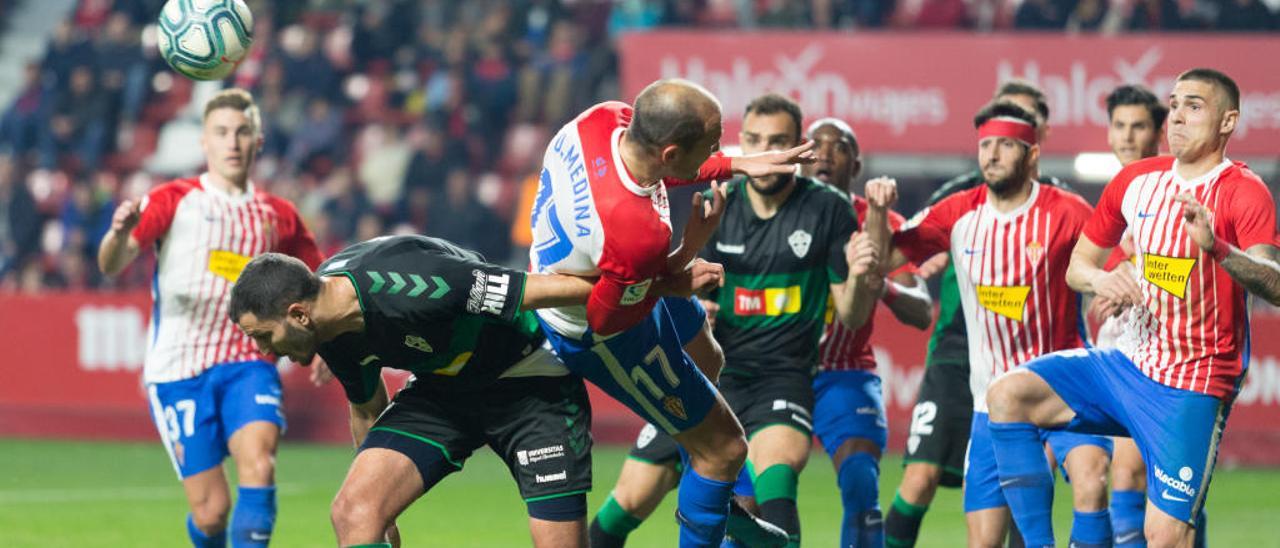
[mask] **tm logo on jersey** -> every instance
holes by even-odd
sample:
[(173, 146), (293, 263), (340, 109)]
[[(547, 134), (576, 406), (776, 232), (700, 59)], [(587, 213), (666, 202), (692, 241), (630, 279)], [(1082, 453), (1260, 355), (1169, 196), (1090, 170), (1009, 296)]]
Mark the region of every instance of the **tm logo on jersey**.
[(510, 274), (488, 274), (476, 268), (472, 273), (474, 277), (473, 285), (469, 293), (467, 305), (467, 311), (472, 314), (486, 313), (500, 317), (504, 308), (510, 281)]
[(1195, 267), (1197, 260), (1193, 258), (1184, 258), (1168, 257), (1148, 254), (1144, 256), (1143, 276), (1147, 281), (1165, 291), (1181, 299), (1185, 299), (1186, 292), (1191, 271)]
[(774, 316), (785, 314), (795, 314), (801, 311), (802, 298), (801, 288), (798, 284), (784, 288), (751, 289), (740, 287), (735, 288), (734, 297), (734, 314), (740, 316), (753, 316), (757, 315)]
[(978, 285), (976, 289), (979, 304), (994, 313), (1008, 318), (1022, 323), (1024, 314), (1026, 301), (1031, 288), (1027, 286), (986, 286)]

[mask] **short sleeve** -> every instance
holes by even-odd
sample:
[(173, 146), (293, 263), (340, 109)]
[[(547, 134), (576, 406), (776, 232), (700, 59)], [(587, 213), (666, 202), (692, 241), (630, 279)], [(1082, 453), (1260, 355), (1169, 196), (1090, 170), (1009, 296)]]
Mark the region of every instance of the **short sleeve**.
[(1277, 243), (1275, 206), (1273, 198), (1266, 186), (1256, 179), (1247, 177), (1233, 182), (1233, 194), (1230, 199), (1224, 200), (1226, 207), (1220, 207), (1218, 225), (1229, 224), (1235, 234), (1236, 240), (1235, 244), (1242, 250), (1246, 250), (1255, 245), (1264, 244), (1280, 247)]
[(1082, 234), (1098, 247), (1109, 248), (1117, 246), (1128, 225), (1123, 216), (1122, 206), (1125, 193), (1132, 178), (1131, 172), (1127, 169), (1121, 171), (1105, 188), (1097, 204), (1085, 225)]
[(348, 349), (360, 344), (361, 335), (347, 333), (321, 346), (318, 352), (342, 386), (347, 400), (354, 404), (362, 404), (368, 402), (376, 393), (381, 377), (381, 366), (376, 359), (364, 366), (359, 363), (362, 358), (352, 355)]
[(900, 250), (912, 263), (920, 264), (939, 253), (949, 251), (950, 247), (950, 230), (959, 217), (958, 213), (968, 194), (963, 193), (953, 195), (932, 206), (927, 207), (902, 224), (892, 237), (892, 245)]
[(151, 190), (142, 201), (139, 223), (135, 227), (131, 234), (142, 248), (149, 247), (166, 234), (171, 226), (178, 205), (184, 195), (191, 190), (190, 185), (180, 181), (174, 181), (159, 186)]

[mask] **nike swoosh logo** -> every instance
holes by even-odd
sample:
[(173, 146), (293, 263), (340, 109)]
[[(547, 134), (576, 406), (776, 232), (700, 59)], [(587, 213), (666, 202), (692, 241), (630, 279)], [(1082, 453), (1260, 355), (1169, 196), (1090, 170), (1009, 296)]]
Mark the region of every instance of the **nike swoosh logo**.
[(1138, 539), (1142, 534), (1141, 530), (1133, 532), (1118, 536), (1115, 539), (1115, 544), (1124, 544), (1132, 542)]
[(1190, 500), (1185, 498), (1176, 497), (1171, 495), (1166, 488), (1161, 494), (1162, 498), (1167, 500), (1181, 502), (1190, 502)]
[(1002, 489), (1003, 488), (1007, 487), (1015, 483), (1019, 480), (1013, 479), (1009, 479), (1011, 480), (1003, 480), (999, 481), (999, 485)]
[(1142, 219), (1153, 217), (1157, 214), (1156, 213), (1152, 213), (1140, 212), (1137, 214), (1138, 218), (1144, 218)]
[(966, 249), (962, 251), (966, 255), (973, 255), (981, 253), (984, 251), (984, 248), (979, 248), (975, 249)]
[(249, 535), (250, 539), (254, 541), (265, 541), (270, 540), (271, 536), (270, 534), (263, 534), (252, 532)]

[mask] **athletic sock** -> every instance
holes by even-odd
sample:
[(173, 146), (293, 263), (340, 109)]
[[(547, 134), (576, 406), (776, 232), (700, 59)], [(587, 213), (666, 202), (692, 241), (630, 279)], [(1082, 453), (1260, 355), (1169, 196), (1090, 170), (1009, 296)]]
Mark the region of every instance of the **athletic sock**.
[(924, 517), (928, 509), (928, 505), (918, 505), (912, 504), (903, 499), (900, 492), (895, 492), (895, 497), (884, 523), (885, 535), (885, 545), (889, 548), (910, 548), (915, 546), (919, 531)]
[(270, 542), (276, 515), (275, 486), (261, 487), (240, 486), (231, 524), (231, 542), (233, 547), (258, 548), (265, 548)]
[(1070, 541), (1070, 546), (1078, 548), (1110, 548), (1113, 543), (1113, 536), (1109, 511), (1105, 509), (1097, 512), (1088, 512), (1074, 511), (1074, 515)]
[(796, 503), (798, 475), (789, 465), (777, 464), (765, 469), (755, 480), (756, 499), (760, 509), (761, 518), (785, 530), (789, 538), (788, 547), (800, 546), (800, 524)]
[(703, 477), (693, 470), (693, 466), (686, 466), (679, 486), (677, 517), (680, 524), (680, 547), (685, 548), (705, 547), (710, 548), (719, 546), (724, 538), (729, 504), (734, 482), (715, 480)]
[(846, 548), (879, 547), (885, 544), (883, 518), (879, 504), (879, 463), (873, 455), (863, 452), (858, 452), (847, 457), (842, 463), (838, 473), (837, 481), (841, 494), (844, 512), (842, 526), (841, 546)]
[(989, 426), (998, 469), (998, 478), (1012, 514), (1028, 548), (1051, 547), (1055, 544), (1052, 528), (1051, 511), (1053, 496), (1053, 479), (1048, 466), (1038, 427), (1028, 423), (1004, 423), (990, 422)]
[(625, 545), (627, 536), (644, 521), (628, 513), (619, 505), (611, 493), (595, 516), (591, 523), (589, 533), (590, 547), (595, 548), (620, 548)]
[(204, 533), (195, 524), (192, 515), (189, 513), (186, 521), (188, 534), (194, 548), (225, 548), (226, 544), (226, 531), (224, 530), (212, 535)]
[(1144, 526), (1146, 499), (1145, 493), (1141, 491), (1123, 490), (1116, 490), (1111, 493), (1110, 514), (1113, 531), (1114, 545), (1118, 548), (1134, 548), (1146, 546)]

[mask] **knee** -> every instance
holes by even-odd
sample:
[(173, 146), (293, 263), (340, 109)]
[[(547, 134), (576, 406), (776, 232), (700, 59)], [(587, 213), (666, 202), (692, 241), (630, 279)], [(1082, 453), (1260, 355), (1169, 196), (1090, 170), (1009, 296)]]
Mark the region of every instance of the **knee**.
[(272, 485), (274, 481), (275, 456), (264, 450), (237, 459), (237, 471), (241, 485)]
[(1149, 519), (1144, 530), (1147, 541), (1147, 546), (1151, 548), (1172, 548), (1191, 545), (1187, 537), (1195, 534), (1188, 524), (1178, 523), (1174, 526), (1163, 526), (1151, 523)]
[(1141, 491), (1145, 490), (1145, 469), (1141, 468), (1135, 468), (1121, 463), (1117, 461), (1113, 465), (1113, 489), (1117, 490), (1132, 491)]
[(987, 392), (987, 403), (991, 420), (997, 422), (1019, 422), (1026, 421), (1028, 416), (1026, 410), (1030, 404), (1030, 380), (1025, 372), (1017, 371), (1002, 375), (993, 382)]
[(215, 533), (226, 529), (229, 511), (229, 502), (225, 497), (217, 496), (211, 496), (193, 503), (191, 508), (192, 520), (201, 531), (208, 533)]
[(379, 515), (378, 506), (368, 498), (351, 494), (345, 491), (340, 491), (331, 505), (331, 521), (340, 540), (349, 535), (353, 531), (365, 528), (372, 528), (380, 531), (385, 528), (385, 518)]

